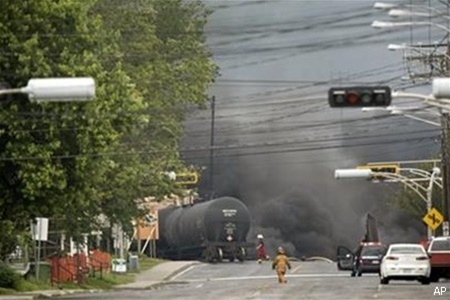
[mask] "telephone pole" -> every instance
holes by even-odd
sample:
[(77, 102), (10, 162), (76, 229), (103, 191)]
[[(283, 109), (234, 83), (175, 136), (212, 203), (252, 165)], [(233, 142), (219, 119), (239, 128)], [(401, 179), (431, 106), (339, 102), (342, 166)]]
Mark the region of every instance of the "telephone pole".
[(209, 179), (210, 199), (214, 198), (213, 197), (214, 185), (213, 179), (214, 180), (213, 174), (214, 172), (214, 142), (215, 122), (215, 96), (212, 96), (211, 101), (211, 127), (210, 148), (210, 152), (209, 173)]
[(449, 113), (441, 113), (442, 134), (441, 145), (441, 159), (442, 179), (443, 183), (442, 196), (442, 206), (444, 221), (449, 221), (449, 217), (450, 211), (449, 212), (450, 194), (448, 190), (450, 186), (450, 164), (449, 160), (450, 150), (450, 128)]

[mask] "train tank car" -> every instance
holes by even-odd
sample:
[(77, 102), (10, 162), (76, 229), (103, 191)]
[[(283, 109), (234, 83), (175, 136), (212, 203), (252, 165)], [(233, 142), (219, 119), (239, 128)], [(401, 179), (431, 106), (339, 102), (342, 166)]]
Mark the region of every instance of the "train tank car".
[(253, 244), (247, 243), (246, 239), (251, 225), (251, 220), (249, 212), (246, 206), (238, 199), (231, 197), (223, 197), (187, 206), (180, 207), (174, 206), (168, 207), (158, 211), (159, 233), (159, 239), (157, 242), (157, 256), (162, 258), (175, 259), (203, 259), (210, 262), (216, 261), (221, 262), (223, 259), (245, 261), (247, 250)]

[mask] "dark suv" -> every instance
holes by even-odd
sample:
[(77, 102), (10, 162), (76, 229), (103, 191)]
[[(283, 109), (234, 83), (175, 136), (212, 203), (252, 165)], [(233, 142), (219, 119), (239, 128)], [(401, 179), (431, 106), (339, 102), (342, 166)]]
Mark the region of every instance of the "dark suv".
[(341, 246), (338, 247), (337, 254), (337, 265), (339, 270), (347, 270), (351, 271), (351, 275), (352, 277), (356, 275), (360, 276), (364, 273), (379, 273), (381, 260), (387, 250), (386, 246), (380, 243), (376, 242), (369, 242), (367, 243), (361, 243), (357, 249), (352, 252), (348, 248)]

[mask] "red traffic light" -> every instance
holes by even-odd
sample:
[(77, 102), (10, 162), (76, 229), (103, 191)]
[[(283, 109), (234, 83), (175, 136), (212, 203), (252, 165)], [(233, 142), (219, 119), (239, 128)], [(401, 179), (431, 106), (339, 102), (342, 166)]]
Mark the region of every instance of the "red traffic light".
[(328, 93), (329, 103), (331, 107), (355, 107), (378, 106), (389, 106), (391, 102), (391, 89), (387, 86), (381, 86), (377, 87), (356, 87), (330, 88)]

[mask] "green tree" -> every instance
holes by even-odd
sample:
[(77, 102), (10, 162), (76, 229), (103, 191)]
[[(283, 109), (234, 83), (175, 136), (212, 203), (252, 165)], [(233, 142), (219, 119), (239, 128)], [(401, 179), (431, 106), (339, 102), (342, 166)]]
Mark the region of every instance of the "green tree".
[[(155, 0), (151, 1), (127, 0), (102, 0), (96, 8), (104, 17), (107, 26), (117, 32), (120, 37), (120, 46), (124, 55), (124, 67), (144, 99), (147, 108), (141, 113), (148, 118), (148, 123), (125, 137), (127, 146), (142, 153), (139, 159), (140, 170), (134, 172), (140, 173), (140, 185), (149, 195), (160, 197), (174, 191), (174, 187), (163, 174), (166, 170), (183, 168), (184, 163), (179, 159), (178, 147), (183, 131), (183, 123), (187, 108), (191, 105), (205, 106), (207, 99), (207, 88), (216, 75), (217, 69), (205, 44), (203, 29), (210, 11), (200, 2), (166, 1)], [(106, 203), (117, 202), (117, 199), (108, 199)]]
[(141, 110), (144, 105), (141, 98), (132, 87), (130, 78), (123, 69), (120, 60), (111, 61), (112, 57), (121, 58), (116, 36), (104, 28), (100, 17), (89, 14), (95, 0), (79, 1), (74, 0), (56, 1), (47, 0), (39, 1), (3, 1), (0, 17), (0, 34), (2, 54), (0, 61), (1, 79), (15, 86), (23, 86), (30, 77), (93, 76), (97, 86), (97, 99), (89, 103), (31, 103), (22, 96), (14, 96), (14, 100), (3, 104), (0, 114), (2, 122), (2, 134), (0, 140), (0, 163), (1, 171), (0, 212), (2, 220), (11, 220), (18, 228), (27, 229), (30, 219), (39, 216), (63, 216), (66, 221), (65, 227), (69, 232), (78, 228), (80, 224), (89, 224), (92, 217), (101, 211), (99, 204), (103, 197), (101, 191), (107, 180), (106, 176), (114, 161), (114, 153), (120, 150), (121, 137), (139, 122), (130, 114), (122, 114), (123, 109), (132, 112)]
[[(113, 221), (125, 224), (139, 213), (135, 199), (147, 195), (161, 197), (177, 189), (162, 172), (183, 167), (178, 151), (186, 110), (191, 105), (204, 106), (207, 100), (206, 89), (216, 74), (216, 68), (205, 45), (203, 30), (209, 11), (199, 2), (126, 0), (39, 0), (3, 0), (0, 18), (0, 81), (6, 81), (12, 86), (23, 86), (31, 77), (93, 76), (96, 81), (96, 100), (88, 103), (30, 103), (24, 96), (14, 95), (13, 100), (2, 103), (0, 133), (0, 220), (14, 225), (14, 232), (4, 232), (12, 242), (18, 231), (27, 231), (30, 220), (40, 216), (54, 218), (71, 235), (76, 235), (95, 227), (96, 216), (103, 214)], [(0, 252), (11, 251), (4, 238), (0, 247)]]

